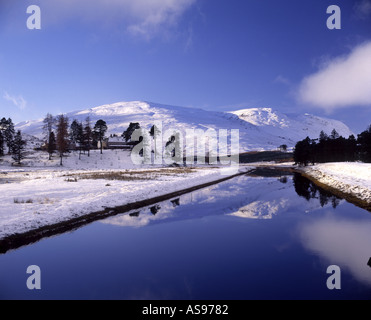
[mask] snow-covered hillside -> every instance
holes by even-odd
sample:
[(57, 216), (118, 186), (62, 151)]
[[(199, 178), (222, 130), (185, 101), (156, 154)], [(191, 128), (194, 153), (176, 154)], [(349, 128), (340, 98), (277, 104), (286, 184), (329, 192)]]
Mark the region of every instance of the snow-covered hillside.
[[(346, 125), (340, 122), (311, 115), (285, 115), (268, 108), (242, 110), (233, 112), (216, 112), (199, 109), (169, 106), (146, 102), (136, 101), (132, 102), (122, 102), (69, 113), (66, 114), (70, 121), (74, 120), (83, 121), (89, 116), (93, 125), (98, 119), (103, 119), (108, 125), (108, 134), (122, 134), (131, 122), (139, 122), (142, 127), (150, 128), (156, 121), (163, 121), (163, 130), (172, 129), (185, 131), (187, 129), (240, 129), (240, 145), (241, 151), (262, 150), (272, 150), (283, 144), (293, 147), (297, 141), (306, 137), (317, 138), (322, 129), (329, 134), (335, 128), (342, 135), (347, 137), (352, 133)], [(19, 123), (16, 128), (27, 134), (42, 138), (42, 119)]]
[[(236, 115), (241, 119), (256, 126), (269, 133), (278, 137), (284, 137), (288, 140), (296, 142), (305, 138), (308, 136), (311, 138), (318, 138), (319, 134), (322, 130), (329, 135), (334, 128), (342, 136), (348, 138), (352, 133), (350, 129), (343, 123), (336, 120), (323, 118), (309, 114), (300, 115), (290, 114), (283, 114), (270, 108), (253, 108), (231, 112)], [(293, 143), (285, 143), (291, 146)]]

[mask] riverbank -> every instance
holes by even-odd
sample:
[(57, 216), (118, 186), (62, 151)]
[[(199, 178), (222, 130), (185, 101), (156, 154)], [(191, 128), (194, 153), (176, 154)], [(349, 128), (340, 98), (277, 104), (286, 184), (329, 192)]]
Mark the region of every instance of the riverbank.
[(4, 252), (39, 240), (44, 237), (50, 236), (75, 229), (91, 222), (170, 199), (186, 193), (224, 181), (249, 171), (252, 168), (248, 166), (240, 168), (237, 174), (232, 171), (228, 174), (225, 168), (171, 168), (132, 170), (68, 171), (47, 171), (17, 172), (9, 173), (5, 175), (9, 183), (0, 184), (0, 252)]
[(303, 168), (295, 169), (300, 173), (324, 189), (362, 208), (371, 211), (371, 164), (359, 163), (328, 163), (324, 164), (320, 164)]
[(212, 167), (190, 168), (146, 168), (134, 170), (27, 170), (4, 171), (0, 172), (0, 252), (4, 252), (39, 240), (46, 237), (73, 230), (89, 223), (122, 213), (148, 206), (224, 181), (253, 170), (252, 175), (272, 177), (275, 172), (279, 176), (284, 172), (297, 172), (314, 182), (318, 186), (367, 210), (371, 211), (371, 164), (355, 163), (331, 163), (302, 168), (295, 167), (292, 163), (264, 163), (260, 162), (240, 167), (239, 172), (226, 173), (224, 168)]

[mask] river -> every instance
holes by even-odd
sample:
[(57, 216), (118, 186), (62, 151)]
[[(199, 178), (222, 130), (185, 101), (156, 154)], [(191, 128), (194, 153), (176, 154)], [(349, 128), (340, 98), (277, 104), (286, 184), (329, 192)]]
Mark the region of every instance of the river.
[[(36, 243), (0, 255), (0, 299), (150, 299), (161, 300), (180, 299), (185, 300), (244, 299), (371, 299), (371, 269), (368, 264), (371, 256), (371, 213), (319, 189), (301, 176), (282, 173), (257, 172), (253, 175), (245, 175), (148, 207), (95, 222), (74, 231), (44, 239)], [(26, 285), (29, 275), (25, 272), (30, 265), (37, 265), (41, 271), (41, 290), (29, 290)], [(341, 271), (341, 290), (330, 290), (327, 286), (327, 267), (337, 265)]]

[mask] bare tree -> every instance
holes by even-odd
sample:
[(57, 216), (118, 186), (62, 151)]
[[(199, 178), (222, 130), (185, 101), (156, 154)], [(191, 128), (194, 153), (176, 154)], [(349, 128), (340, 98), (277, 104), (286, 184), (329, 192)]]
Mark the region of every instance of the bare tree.
[(56, 120), (49, 112), (45, 117), (43, 121), (44, 125), (43, 126), (43, 131), (45, 138), (46, 141), (48, 141), (50, 135), (54, 128), (56, 124)]

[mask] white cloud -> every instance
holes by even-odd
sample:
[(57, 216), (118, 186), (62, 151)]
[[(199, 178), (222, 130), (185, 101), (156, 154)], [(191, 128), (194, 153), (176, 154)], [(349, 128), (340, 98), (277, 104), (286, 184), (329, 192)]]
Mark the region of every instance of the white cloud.
[(63, 18), (77, 17), (86, 21), (92, 21), (98, 25), (108, 25), (112, 23), (123, 23), (125, 27), (126, 31), (134, 35), (141, 35), (145, 37), (151, 37), (160, 30), (176, 24), (183, 13), (191, 7), (197, 0), (62, 0), (56, 0), (51, 2), (50, 0), (39, 0), (43, 3), (39, 6), (46, 8), (44, 16), (46, 18), (48, 13), (54, 22), (60, 21)]
[(306, 248), (325, 259), (328, 265), (333, 264), (341, 266), (341, 268), (348, 269), (355, 278), (362, 283), (367, 284), (371, 284), (371, 274), (370, 269), (367, 263), (370, 257), (370, 249), (369, 245), (371, 238), (370, 229), (371, 225), (369, 221), (356, 221), (338, 220), (328, 217), (316, 221), (302, 226), (299, 230), (299, 233), (302, 243)]
[(23, 110), (25, 109), (27, 105), (27, 101), (21, 96), (12, 96), (7, 93), (9, 92), (4, 92), (3, 98), (6, 100), (11, 102), (17, 107), (21, 110)]
[(299, 99), (303, 102), (322, 108), (328, 111), (332, 111), (335, 109), (356, 106), (371, 106), (371, 41), (357, 47), (347, 56), (334, 59), (321, 68), (318, 72), (303, 79), (299, 89)]

